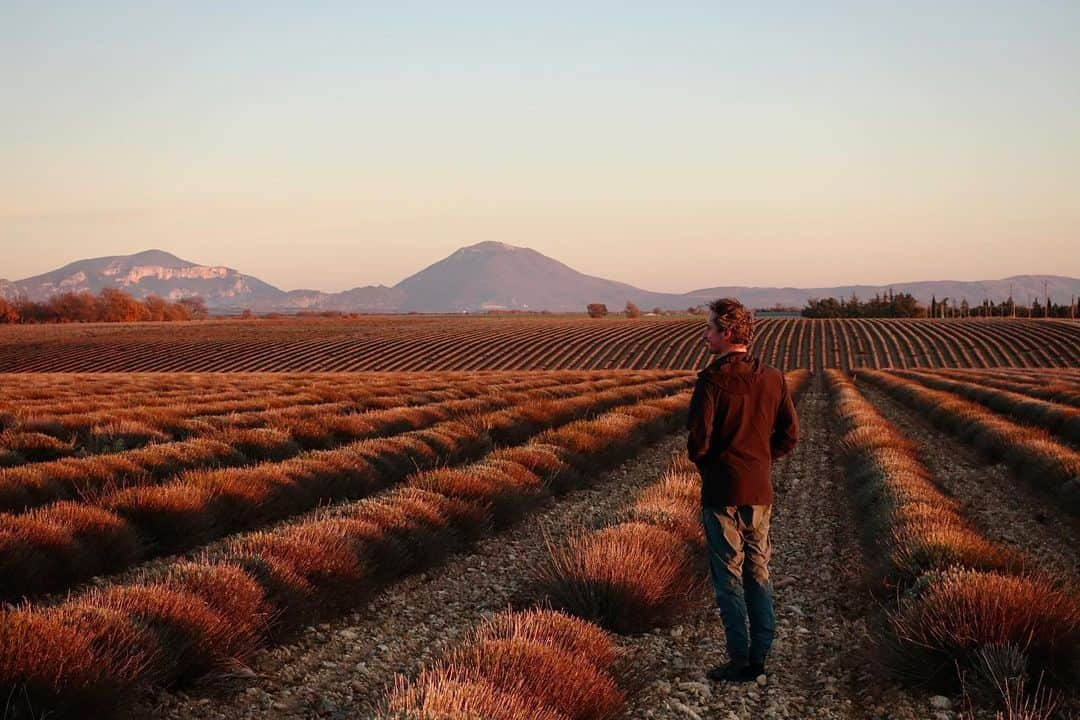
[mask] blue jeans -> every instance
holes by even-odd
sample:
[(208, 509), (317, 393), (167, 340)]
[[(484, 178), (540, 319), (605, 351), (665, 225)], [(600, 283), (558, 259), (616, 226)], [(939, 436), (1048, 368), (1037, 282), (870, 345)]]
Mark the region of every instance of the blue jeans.
[(771, 551), (769, 539), (770, 504), (703, 508), (702, 516), (709, 557), (709, 566), (717, 603), (724, 623), (728, 651), (731, 661), (738, 663), (749, 662), (764, 665), (775, 634), (775, 623), (768, 567)]

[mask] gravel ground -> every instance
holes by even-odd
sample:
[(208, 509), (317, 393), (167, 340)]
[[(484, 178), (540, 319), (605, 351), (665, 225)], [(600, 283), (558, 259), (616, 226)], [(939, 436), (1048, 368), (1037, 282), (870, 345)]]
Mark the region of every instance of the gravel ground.
[(859, 388), (880, 412), (920, 446), (920, 457), (938, 486), (959, 501), (963, 517), (985, 536), (1004, 545), (1028, 554), (1039, 568), (1056, 577), (1075, 577), (1080, 574), (1080, 521), (1057, 507), (1054, 498), (1033, 488), (1028, 482), (1014, 476), (1004, 464), (989, 465), (981, 461), (974, 450), (944, 431), (936, 428), (922, 415), (909, 409), (882, 391), (862, 383)]
[[(833, 434), (826, 396), (816, 387), (809, 389), (799, 408), (804, 437), (794, 455), (778, 463), (773, 473), (778, 495), (773, 518), (774, 576), (779, 631), (764, 684), (729, 686), (707, 682), (704, 671), (724, 658), (723, 628), (706, 593), (684, 624), (621, 640), (642, 679), (629, 699), (631, 718), (894, 718), (898, 719), (955, 717), (930, 707), (928, 698), (915, 698), (884, 680), (876, 665), (866, 620), (877, 608), (862, 586), (862, 555), (856, 540), (844, 486), (833, 459)], [(684, 448), (685, 436), (676, 433), (600, 478), (592, 488), (569, 494), (444, 565), (393, 585), (361, 609), (336, 621), (305, 629), (292, 643), (260, 652), (241, 676), (211, 680), (186, 692), (158, 692), (145, 696), (132, 708), (131, 717), (182, 718), (369, 718), (396, 673), (415, 673), (423, 663), (439, 657), (482, 619), (518, 600), (526, 590), (527, 570), (545, 558), (545, 538), (558, 539), (577, 528), (607, 525), (626, 506), (634, 490), (655, 481), (666, 468), (671, 454)]]

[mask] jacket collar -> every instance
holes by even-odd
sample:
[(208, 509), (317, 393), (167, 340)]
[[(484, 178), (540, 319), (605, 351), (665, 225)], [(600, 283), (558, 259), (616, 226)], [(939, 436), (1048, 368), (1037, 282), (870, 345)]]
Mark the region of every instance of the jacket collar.
[(709, 366), (710, 369), (716, 369), (724, 365), (744, 358), (748, 356), (748, 351), (742, 350), (736, 350), (725, 354), (715, 359)]

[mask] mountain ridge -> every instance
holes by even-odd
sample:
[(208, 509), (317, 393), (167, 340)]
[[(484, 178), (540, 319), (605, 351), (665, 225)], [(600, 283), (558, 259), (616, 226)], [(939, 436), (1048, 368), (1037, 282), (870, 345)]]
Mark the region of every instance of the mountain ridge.
[(859, 296), (862, 300), (887, 291), (909, 292), (922, 302), (948, 297), (954, 305), (965, 299), (974, 305), (987, 298), (996, 302), (1006, 299), (1011, 289), (1018, 303), (1042, 296), (1044, 282), (1054, 301), (1061, 303), (1080, 293), (1080, 279), (1053, 275), (1017, 275), (995, 280), (961, 281), (943, 280), (906, 282), (883, 285), (860, 284), (815, 288), (722, 285), (680, 293), (654, 292), (616, 281), (585, 274), (530, 248), (489, 241), (464, 247), (392, 285), (366, 285), (334, 293), (310, 289), (284, 290), (227, 266), (195, 264), (160, 249), (74, 261), (50, 272), (15, 281), (0, 279), (0, 297), (24, 297), (38, 302), (63, 291), (96, 292), (111, 286), (141, 298), (154, 294), (169, 300), (198, 295), (214, 310), (230, 311), (248, 308), (262, 312), (275, 311), (326, 310), (376, 312), (469, 312), (489, 310), (582, 311), (587, 303), (600, 302), (617, 311), (629, 300), (643, 309), (683, 310), (721, 296), (737, 296), (750, 307), (766, 308), (778, 305), (802, 307), (810, 298)]

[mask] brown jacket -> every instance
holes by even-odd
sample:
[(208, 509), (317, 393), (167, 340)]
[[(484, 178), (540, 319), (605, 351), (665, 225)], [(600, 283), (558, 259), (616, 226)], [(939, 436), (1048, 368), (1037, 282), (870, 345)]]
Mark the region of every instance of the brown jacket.
[(688, 455), (699, 469), (702, 479), (702, 504), (706, 507), (772, 504), (771, 461), (791, 451), (798, 441), (798, 424), (794, 406), (782, 373), (743, 352), (736, 352), (717, 359), (699, 374), (691, 402), (688, 420)]

